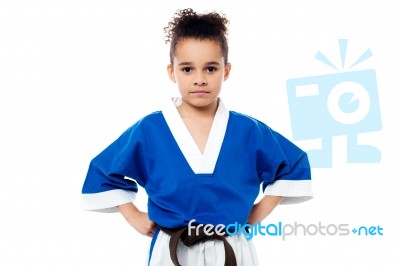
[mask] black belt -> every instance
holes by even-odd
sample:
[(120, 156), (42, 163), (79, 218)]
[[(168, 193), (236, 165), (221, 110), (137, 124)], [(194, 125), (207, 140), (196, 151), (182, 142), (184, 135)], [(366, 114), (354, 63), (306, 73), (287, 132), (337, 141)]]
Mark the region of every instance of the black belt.
[(237, 266), (236, 258), (232, 247), (226, 239), (227, 234), (221, 235), (216, 233), (214, 229), (211, 230), (212, 234), (205, 234), (204, 230), (202, 230), (205, 227), (200, 227), (200, 230), (191, 229), (189, 236), (189, 231), (187, 227), (183, 228), (173, 229), (166, 228), (159, 226), (160, 230), (171, 236), (170, 237), (169, 246), (171, 259), (175, 266), (181, 266), (178, 261), (177, 254), (177, 249), (179, 240), (180, 238), (185, 246), (190, 247), (198, 243), (207, 241), (212, 240), (219, 240), (223, 242), (225, 251), (225, 266)]

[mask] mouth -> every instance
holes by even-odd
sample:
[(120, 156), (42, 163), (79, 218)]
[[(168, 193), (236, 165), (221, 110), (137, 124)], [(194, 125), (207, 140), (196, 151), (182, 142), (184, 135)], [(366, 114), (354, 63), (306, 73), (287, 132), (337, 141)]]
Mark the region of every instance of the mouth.
[(210, 92), (203, 90), (196, 90), (191, 92), (193, 94), (206, 94)]

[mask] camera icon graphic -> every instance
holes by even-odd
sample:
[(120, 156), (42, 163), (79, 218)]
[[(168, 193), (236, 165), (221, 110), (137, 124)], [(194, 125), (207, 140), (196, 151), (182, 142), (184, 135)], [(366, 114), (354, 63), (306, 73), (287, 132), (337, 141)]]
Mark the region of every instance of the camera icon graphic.
[[(293, 140), (306, 140), (319, 139), (321, 143), (321, 148), (307, 151), (311, 166), (317, 168), (332, 167), (332, 140), (334, 136), (346, 135), (347, 139), (347, 163), (379, 163), (381, 159), (381, 154), (378, 148), (368, 145), (359, 145), (357, 134), (361, 133), (377, 131), (382, 128), (377, 82), (375, 69), (366, 70), (343, 72), (332, 74), (296, 78), (287, 80), (287, 90), (292, 130)], [(344, 67), (345, 53), (348, 40), (339, 40), (342, 58), (342, 64)], [(360, 63), (373, 54), (368, 49), (350, 68)], [(324, 63), (336, 68), (322, 53), (318, 52), (316, 58)]]

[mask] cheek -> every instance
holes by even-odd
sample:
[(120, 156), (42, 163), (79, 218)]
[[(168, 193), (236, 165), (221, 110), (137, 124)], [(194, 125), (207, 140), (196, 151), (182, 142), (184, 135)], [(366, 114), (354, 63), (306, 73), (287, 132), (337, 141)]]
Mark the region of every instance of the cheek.
[(224, 75), (217, 75), (219, 76), (214, 77), (213, 81), (216, 83), (222, 83), (225, 79)]
[(182, 84), (186, 84), (186, 83), (190, 82), (190, 80), (189, 76), (181, 74), (177, 74), (179, 75), (175, 75), (175, 79), (177, 83)]

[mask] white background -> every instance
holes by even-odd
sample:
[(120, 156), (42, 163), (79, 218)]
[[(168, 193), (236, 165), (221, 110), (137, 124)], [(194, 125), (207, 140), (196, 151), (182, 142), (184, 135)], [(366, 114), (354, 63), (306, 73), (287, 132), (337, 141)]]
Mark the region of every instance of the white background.
[[(337, 236), (291, 237), (285, 241), (272, 237), (257, 237), (255, 241), (261, 265), (398, 265), (399, 210), (398, 135), (399, 94), (400, 22), (396, 1), (184, 1), (125, 1), (119, 0), (21, 1), (1, 0), (0, 5), (0, 242), (1, 248), (0, 265), (144, 265), (150, 240), (131, 229), (120, 214), (102, 214), (80, 211), (80, 192), (90, 160), (140, 117), (159, 108), (161, 102), (168, 97), (177, 95), (177, 90), (167, 77), (168, 47), (164, 42), (163, 28), (177, 9), (191, 7), (198, 11), (222, 11), (230, 20), (230, 61), (232, 65), (231, 77), (224, 85), (222, 96), (227, 106), (260, 119), (290, 139), (291, 134), (285, 82), (290, 78), (337, 73), (313, 58), (319, 49), (335, 63), (340, 63), (337, 39), (349, 39), (348, 57), (351, 62), (369, 47), (375, 55), (354, 69), (376, 69), (384, 130), (359, 137), (362, 141), (378, 147), (382, 153), (381, 164), (346, 164), (345, 137), (334, 138), (334, 167), (330, 169), (313, 169), (315, 199), (305, 204), (278, 207), (264, 223), (313, 223), (334, 224), (346, 223), (352, 226), (382, 226), (384, 236)], [(146, 209), (146, 194), (141, 189), (137, 203), (141, 208)]]

